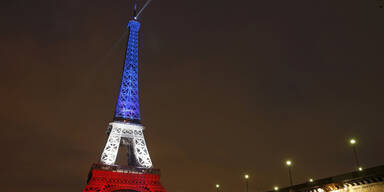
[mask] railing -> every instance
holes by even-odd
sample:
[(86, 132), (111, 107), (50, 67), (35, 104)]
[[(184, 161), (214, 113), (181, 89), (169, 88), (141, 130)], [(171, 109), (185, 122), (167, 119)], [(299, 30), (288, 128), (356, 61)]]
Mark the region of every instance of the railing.
[(160, 169), (148, 168), (143, 168), (131, 166), (113, 165), (107, 165), (99, 163), (94, 163), (91, 168), (92, 169), (102, 170), (119, 172), (126, 173), (134, 173), (149, 174), (153, 174), (160, 175)]

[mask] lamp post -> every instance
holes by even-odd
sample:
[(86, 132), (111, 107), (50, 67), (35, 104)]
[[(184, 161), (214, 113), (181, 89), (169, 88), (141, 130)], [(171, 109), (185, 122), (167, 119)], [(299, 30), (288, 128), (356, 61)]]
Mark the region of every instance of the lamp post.
[(220, 185), (218, 184), (216, 184), (216, 192), (219, 192)]
[(249, 174), (245, 174), (244, 176), (245, 182), (245, 188), (246, 190), (244, 191), (248, 192), (248, 186)]
[(360, 163), (358, 157), (356, 148), (357, 140), (353, 138), (349, 140), (349, 142), (352, 147), (355, 160), (357, 168), (358, 171), (362, 171), (363, 169), (360, 165)]
[(290, 185), (293, 186), (292, 176), (291, 169), (292, 165), (292, 161), (291, 160), (287, 160), (286, 163), (287, 168), (288, 166), (289, 175)]

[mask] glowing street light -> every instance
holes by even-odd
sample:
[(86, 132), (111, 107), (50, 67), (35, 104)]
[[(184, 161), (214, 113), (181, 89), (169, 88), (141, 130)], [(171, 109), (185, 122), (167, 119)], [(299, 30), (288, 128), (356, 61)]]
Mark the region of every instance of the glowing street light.
[(287, 168), (288, 166), (289, 173), (290, 185), (293, 186), (292, 175), (291, 170), (291, 166), (292, 168), (293, 162), (291, 160), (287, 160), (286, 163)]
[(277, 187), (276, 185), (274, 188), (274, 191), (278, 191), (279, 189), (278, 185)]
[(246, 191), (247, 192), (248, 192), (248, 181), (250, 176), (248, 175), (250, 174), (244, 174), (245, 183)]
[(352, 147), (355, 160), (357, 169), (358, 171), (362, 171), (363, 170), (361, 166), (360, 167), (360, 163), (358, 157), (356, 148), (357, 140), (355, 138), (351, 138), (349, 141), (349, 142)]
[(311, 178), (310, 177), (309, 182), (313, 183), (311, 182), (313, 182), (315, 181)]
[(358, 167), (358, 171), (363, 171), (363, 169), (360, 165), (360, 167)]
[(216, 187), (216, 191), (219, 192), (220, 185), (218, 184), (216, 184), (215, 187)]

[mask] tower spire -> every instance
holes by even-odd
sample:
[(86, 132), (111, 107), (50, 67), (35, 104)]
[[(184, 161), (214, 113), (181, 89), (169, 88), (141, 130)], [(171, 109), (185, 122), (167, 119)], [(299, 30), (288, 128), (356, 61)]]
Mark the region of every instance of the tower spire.
[[(115, 110), (114, 119), (116, 121), (130, 122), (139, 124), (140, 122), (139, 100), (138, 89), (138, 34), (140, 26), (140, 22), (136, 20), (130, 20), (127, 27), (129, 31), (129, 36), (126, 50), (124, 66), (121, 81), (118, 97)], [(133, 11), (136, 12), (136, 7)], [(136, 4), (135, 2), (135, 8)]]
[(134, 7), (133, 14), (133, 19), (136, 20), (137, 20), (137, 16), (136, 18), (137, 14), (137, 0), (134, 0), (134, 5), (133, 9)]

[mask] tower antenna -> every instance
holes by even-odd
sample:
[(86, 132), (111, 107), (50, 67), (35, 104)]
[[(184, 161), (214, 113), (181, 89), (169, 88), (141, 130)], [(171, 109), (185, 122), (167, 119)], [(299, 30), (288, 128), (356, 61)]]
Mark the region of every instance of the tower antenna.
[[(151, 1), (152, 0), (147, 0), (145, 4), (143, 6), (139, 11), (137, 14), (137, 15), (134, 16), (134, 19), (137, 20), (142, 12), (148, 5)], [(136, 11), (136, 7), (135, 5), (135, 9)]]
[(134, 5), (133, 10), (134, 8), (133, 12), (133, 16), (136, 21), (137, 13), (137, 0), (134, 0)]

